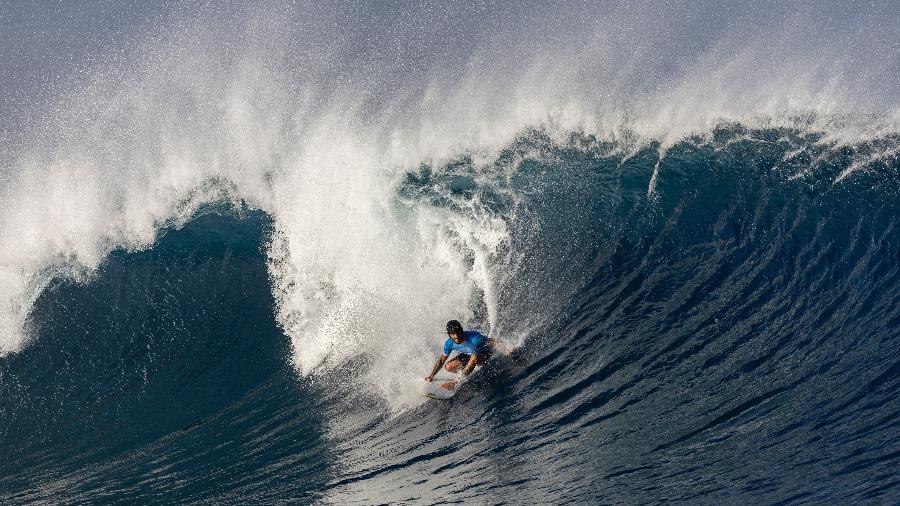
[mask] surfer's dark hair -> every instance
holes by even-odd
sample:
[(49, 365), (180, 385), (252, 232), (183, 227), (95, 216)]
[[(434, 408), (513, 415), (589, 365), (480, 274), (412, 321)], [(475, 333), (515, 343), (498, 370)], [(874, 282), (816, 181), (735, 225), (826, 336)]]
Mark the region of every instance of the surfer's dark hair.
[(446, 326), (446, 330), (448, 334), (464, 334), (463, 328), (459, 321), (455, 320), (448, 321)]

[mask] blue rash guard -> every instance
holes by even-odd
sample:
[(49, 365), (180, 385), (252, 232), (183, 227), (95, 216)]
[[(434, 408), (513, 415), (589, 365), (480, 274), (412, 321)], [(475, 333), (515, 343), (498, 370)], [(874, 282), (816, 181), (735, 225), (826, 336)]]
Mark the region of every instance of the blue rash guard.
[(474, 354), (490, 353), (492, 350), (487, 343), (487, 337), (477, 331), (471, 330), (469, 331), (463, 331), (464, 339), (462, 343), (458, 344), (448, 337), (443, 348), (443, 356), (447, 357), (454, 350), (460, 353), (469, 355)]

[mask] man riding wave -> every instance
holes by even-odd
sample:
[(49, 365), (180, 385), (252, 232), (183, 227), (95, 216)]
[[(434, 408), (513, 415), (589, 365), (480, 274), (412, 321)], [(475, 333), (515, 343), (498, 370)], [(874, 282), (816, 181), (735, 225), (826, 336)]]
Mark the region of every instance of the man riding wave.
[[(464, 376), (469, 376), (476, 366), (482, 364), (489, 359), (494, 350), (495, 340), (487, 337), (475, 330), (464, 331), (459, 321), (451, 319), (446, 326), (448, 337), (444, 345), (442, 354), (436, 362), (430, 375), (425, 377), (426, 381), (431, 382), (441, 367), (450, 372), (457, 373), (461, 368)], [(441, 385), (444, 389), (452, 389), (458, 380), (453, 380)], [(447, 361), (452, 350), (459, 352), (454, 359)]]

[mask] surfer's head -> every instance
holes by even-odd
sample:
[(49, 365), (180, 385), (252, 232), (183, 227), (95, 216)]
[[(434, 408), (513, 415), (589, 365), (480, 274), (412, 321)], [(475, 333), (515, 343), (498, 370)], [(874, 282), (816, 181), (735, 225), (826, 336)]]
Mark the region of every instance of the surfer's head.
[(451, 339), (458, 344), (462, 342), (464, 338), (463, 328), (459, 321), (455, 320), (450, 320), (446, 326), (446, 330)]

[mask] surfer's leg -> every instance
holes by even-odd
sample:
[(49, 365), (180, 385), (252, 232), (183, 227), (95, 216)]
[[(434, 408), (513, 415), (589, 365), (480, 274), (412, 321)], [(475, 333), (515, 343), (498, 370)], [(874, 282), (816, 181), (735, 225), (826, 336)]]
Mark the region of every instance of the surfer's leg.
[(469, 356), (464, 354), (460, 354), (453, 359), (447, 362), (444, 368), (448, 371), (454, 373), (460, 371), (466, 364), (468, 362)]
[(459, 359), (455, 359), (448, 361), (444, 367), (444, 369), (450, 372), (456, 372), (463, 366)]

